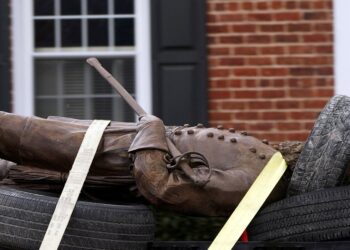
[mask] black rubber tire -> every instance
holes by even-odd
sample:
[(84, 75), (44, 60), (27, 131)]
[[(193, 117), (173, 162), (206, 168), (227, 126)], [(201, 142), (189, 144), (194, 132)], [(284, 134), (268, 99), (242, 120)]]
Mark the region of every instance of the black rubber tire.
[[(87, 202), (78, 201), (60, 245), (60, 249), (147, 249), (148, 244), (153, 241), (155, 226), (154, 218), (152, 212), (145, 206), (140, 204), (126, 205), (117, 205)], [(57, 202), (58, 198), (44, 195), (27, 191), (14, 189), (0, 186), (0, 246), (11, 249), (39, 249), (41, 243)]]
[(271, 204), (260, 211), (249, 226), (249, 239), (255, 241), (318, 241), (348, 239), (350, 236), (350, 186), (344, 186), (315, 191), (290, 197)]
[(350, 161), (350, 97), (338, 95), (330, 100), (320, 114), (311, 133), (308, 138), (295, 166), (287, 192), (287, 196), (297, 195), (303, 193), (337, 186), (343, 179), (344, 173)]

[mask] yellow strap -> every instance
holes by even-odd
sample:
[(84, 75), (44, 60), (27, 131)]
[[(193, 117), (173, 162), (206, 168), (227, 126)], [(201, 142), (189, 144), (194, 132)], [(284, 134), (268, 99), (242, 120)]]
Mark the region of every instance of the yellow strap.
[(230, 217), (212, 243), (209, 248), (209, 250), (231, 250), (249, 224), (263, 204), (286, 170), (287, 169), (287, 165), (280, 152), (276, 152), (272, 157), (257, 178)]
[(62, 192), (59, 199), (45, 235), (39, 250), (53, 250), (58, 248), (75, 206), (94, 157), (103, 134), (105, 128), (109, 125), (110, 121), (102, 120), (94, 120), (87, 130), (72, 167)]

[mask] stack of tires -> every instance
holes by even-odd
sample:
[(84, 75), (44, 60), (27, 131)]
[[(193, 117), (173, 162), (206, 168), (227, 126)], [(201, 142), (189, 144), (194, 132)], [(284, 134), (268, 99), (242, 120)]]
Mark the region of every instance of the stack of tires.
[[(153, 241), (155, 226), (153, 215), (151, 211), (145, 206), (140, 204), (127, 205), (123, 204), (118, 205), (78, 201), (73, 213), (60, 245), (60, 249), (94, 249), (98, 250), (103, 249), (147, 249), (150, 242)], [(48, 225), (57, 203), (58, 198), (46, 193), (8, 188), (4, 186), (0, 186), (0, 248), (11, 249), (39, 249)]]
[(287, 198), (269, 205), (261, 210), (252, 222), (249, 228), (250, 239), (258, 241), (272, 240), (277, 241), (318, 241), (348, 239), (350, 235), (350, 186), (342, 186), (345, 176), (345, 172), (350, 162), (350, 98), (346, 96), (335, 96), (328, 103), (319, 116), (300, 156), (293, 173), (288, 189)]

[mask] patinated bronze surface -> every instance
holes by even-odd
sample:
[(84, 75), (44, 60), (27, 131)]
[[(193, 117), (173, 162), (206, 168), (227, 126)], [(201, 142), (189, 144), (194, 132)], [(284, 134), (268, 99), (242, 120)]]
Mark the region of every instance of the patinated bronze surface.
[[(165, 127), (160, 119), (147, 115), (141, 119), (138, 124), (130, 123), (114, 122), (106, 129), (88, 177), (87, 184), (132, 186), (135, 182), (140, 193), (152, 203), (182, 212), (209, 215), (227, 215), (231, 213), (262, 169), (276, 150), (272, 147), (243, 132), (219, 128), (205, 128), (200, 123), (196, 126)], [(89, 122), (67, 118), (53, 117), (46, 119), (35, 117), (23, 117), (8, 113), (0, 112), (0, 157), (19, 164), (8, 171), (8, 175), (12, 177), (12, 181), (22, 181), (23, 177), (33, 181), (55, 181), (59, 180), (64, 182), (67, 173), (71, 167), (88, 126)], [(208, 180), (198, 185), (177, 166), (180, 159), (189, 163), (194, 173), (199, 179)], [(181, 153), (194, 152), (194, 154), (184, 154), (182, 158), (173, 159), (169, 153), (165, 137), (168, 136)], [(282, 198), (285, 192), (286, 183), (282, 180), (269, 199), (274, 200)]]

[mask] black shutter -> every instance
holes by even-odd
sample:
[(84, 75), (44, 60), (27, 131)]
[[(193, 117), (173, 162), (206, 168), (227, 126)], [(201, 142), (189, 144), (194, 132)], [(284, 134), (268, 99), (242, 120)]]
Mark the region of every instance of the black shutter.
[(0, 110), (6, 111), (10, 111), (10, 80), (9, 57), (9, 17), (9, 0), (4, 0), (0, 2), (0, 32), (1, 36), (0, 43)]
[(184, 123), (189, 123), (194, 124), (200, 122), (206, 124), (208, 119), (207, 110), (207, 71), (206, 38), (205, 20), (206, 0), (151, 0), (152, 36), (152, 59), (153, 81), (153, 113), (163, 119), (164, 122), (169, 125), (180, 125)]

